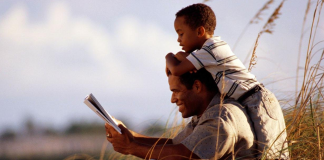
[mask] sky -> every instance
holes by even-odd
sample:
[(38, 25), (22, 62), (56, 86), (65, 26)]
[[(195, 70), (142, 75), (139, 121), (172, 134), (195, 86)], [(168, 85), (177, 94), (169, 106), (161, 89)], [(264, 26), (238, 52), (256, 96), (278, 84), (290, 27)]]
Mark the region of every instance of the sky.
[[(177, 35), (173, 27), (176, 12), (182, 8), (194, 3), (198, 3), (203, 1), (185, 0), (174, 1), (168, 0), (162, 1), (152, 0), (130, 1), (94, 0), (90, 1), (82, 0), (50, 0), (46, 1), (38, 0), (1, 0), (0, 5), (0, 116), (0, 131), (10, 128), (19, 130), (27, 119), (32, 119), (35, 123), (45, 126), (60, 128), (64, 127), (73, 121), (102, 121), (82, 102), (87, 94), (93, 93), (107, 111), (116, 117), (127, 121), (135, 126), (158, 121), (165, 122), (173, 111), (177, 111), (176, 105), (170, 102), (171, 94), (165, 74), (165, 55), (170, 52), (176, 53), (181, 50), (177, 41)], [(260, 37), (257, 52), (258, 60), (256, 66), (252, 70), (253, 74), (281, 99), (294, 97), (298, 49), (307, 0), (286, 0), (273, 29), (273, 34), (265, 34)], [(234, 0), (211, 0), (206, 2), (215, 12), (217, 19), (215, 34), (219, 36), (233, 47), (242, 32), (252, 18), (267, 1), (263, 0), (250, 0), (246, 1)], [(259, 32), (274, 10), (282, 2), (277, 0), (261, 15), (262, 19), (257, 23), (249, 26), (234, 50), (235, 53), (243, 62), (249, 54)], [(305, 27), (305, 36), (303, 40), (301, 62), (305, 60), (308, 39), (310, 30), (311, 20), (315, 7), (313, 2)], [(324, 39), (324, 23), (321, 19), (315, 43)]]

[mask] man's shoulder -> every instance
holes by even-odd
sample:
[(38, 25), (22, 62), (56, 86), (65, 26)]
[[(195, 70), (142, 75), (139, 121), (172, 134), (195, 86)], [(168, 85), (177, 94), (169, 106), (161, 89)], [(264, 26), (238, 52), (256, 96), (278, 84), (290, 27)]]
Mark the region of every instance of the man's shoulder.
[[(232, 121), (234, 117), (239, 117), (245, 116), (246, 117), (247, 115), (245, 109), (236, 101), (231, 99), (229, 100), (224, 100), (224, 102), (220, 104), (215, 104), (206, 109), (206, 110), (202, 116), (201, 118), (202, 120), (213, 119), (218, 119), (220, 118), (226, 121), (231, 119)], [(236, 119), (238, 118), (234, 118)]]

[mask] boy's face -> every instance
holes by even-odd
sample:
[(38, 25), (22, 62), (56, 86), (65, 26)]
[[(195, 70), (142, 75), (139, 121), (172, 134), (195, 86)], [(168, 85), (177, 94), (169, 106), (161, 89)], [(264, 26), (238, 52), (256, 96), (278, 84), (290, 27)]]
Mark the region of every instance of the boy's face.
[(182, 50), (183, 50), (188, 53), (190, 53), (197, 49), (200, 49), (201, 46), (199, 46), (198, 37), (198, 29), (194, 30), (193, 29), (189, 27), (189, 25), (185, 23), (185, 18), (184, 16), (180, 16), (175, 19), (174, 26), (176, 31), (178, 35), (178, 39), (177, 40), (180, 44), (181, 47), (182, 45)]

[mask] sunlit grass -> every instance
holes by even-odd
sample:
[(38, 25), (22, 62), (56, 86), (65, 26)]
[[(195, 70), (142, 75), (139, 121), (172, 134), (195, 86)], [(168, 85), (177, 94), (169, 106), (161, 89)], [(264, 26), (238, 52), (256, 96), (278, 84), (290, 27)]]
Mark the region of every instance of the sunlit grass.
[[(293, 99), (280, 100), (283, 110), (286, 122), (287, 140), (289, 147), (287, 148), (282, 148), (282, 152), (289, 149), (291, 159), (323, 159), (324, 153), (324, 128), (323, 124), (324, 120), (324, 97), (323, 93), (324, 85), (324, 72), (323, 63), (324, 51), (323, 47), (317, 50), (313, 50), (315, 47), (324, 46), (324, 41), (314, 42), (317, 32), (316, 33), (320, 19), (320, 15), (324, 1), (320, 0), (317, 0), (312, 19), (311, 29), (307, 46), (306, 58), (304, 65), (303, 81), (301, 85), (296, 87), (296, 97)], [(162, 133), (161, 138), (173, 138), (183, 129), (186, 123), (177, 113), (175, 109), (170, 115), (163, 134)], [(273, 13), (264, 26), (263, 30), (258, 35), (252, 54), (249, 69), (254, 65), (256, 65), (256, 49), (258, 45), (258, 41), (262, 33), (272, 33), (271, 27), (275, 24), (274, 20), (278, 18), (279, 12), (285, 0), (283, 0)], [(106, 149), (107, 144), (104, 143), (103, 148), (101, 152), (100, 159), (106, 160), (117, 159), (134, 160), (141, 159), (134, 156), (128, 155), (123, 155), (113, 151), (112, 149)], [(307, 15), (311, 13), (310, 9), (311, 1), (309, 0), (307, 4), (305, 15), (302, 28), (305, 29)], [(78, 159), (78, 156), (84, 156), (84, 159), (91, 159), (92, 157), (87, 155), (75, 155), (67, 158), (66, 160)], [(266, 7), (274, 1), (269, 0), (262, 9), (260, 9), (258, 13), (263, 11), (269, 7)], [(298, 73), (300, 63), (298, 61), (296, 82), (298, 82)], [(312, 58), (316, 54), (321, 58), (317, 59)], [(301, 40), (305, 37), (303, 29), (302, 32)], [(146, 159), (150, 159), (150, 153), (148, 153)], [(299, 48), (300, 49), (302, 44), (300, 42)], [(290, 102), (294, 102), (292, 106)], [(155, 149), (153, 145), (151, 149)], [(302, 53), (299, 53), (298, 58)], [(266, 154), (267, 150), (263, 153)]]

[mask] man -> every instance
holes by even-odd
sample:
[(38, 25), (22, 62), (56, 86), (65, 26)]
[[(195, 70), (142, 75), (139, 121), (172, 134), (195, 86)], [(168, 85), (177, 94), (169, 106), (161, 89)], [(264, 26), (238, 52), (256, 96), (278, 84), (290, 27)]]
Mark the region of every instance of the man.
[(178, 105), (183, 118), (192, 117), (191, 121), (174, 139), (162, 138), (156, 138), (144, 136), (134, 132), (128, 129), (121, 124), (119, 126), (124, 134), (119, 134), (110, 126), (106, 123), (107, 140), (112, 143), (114, 150), (123, 154), (128, 154), (147, 159), (188, 159), (192, 158), (203, 159), (232, 159), (232, 157), (250, 159), (255, 158), (256, 153), (255, 136), (253, 126), (244, 108), (241, 107), (239, 103), (231, 99), (222, 99), (218, 90), (210, 74), (204, 68), (194, 73), (188, 73), (178, 77), (173, 75), (169, 72), (168, 77), (169, 85), (172, 92), (171, 102)]

